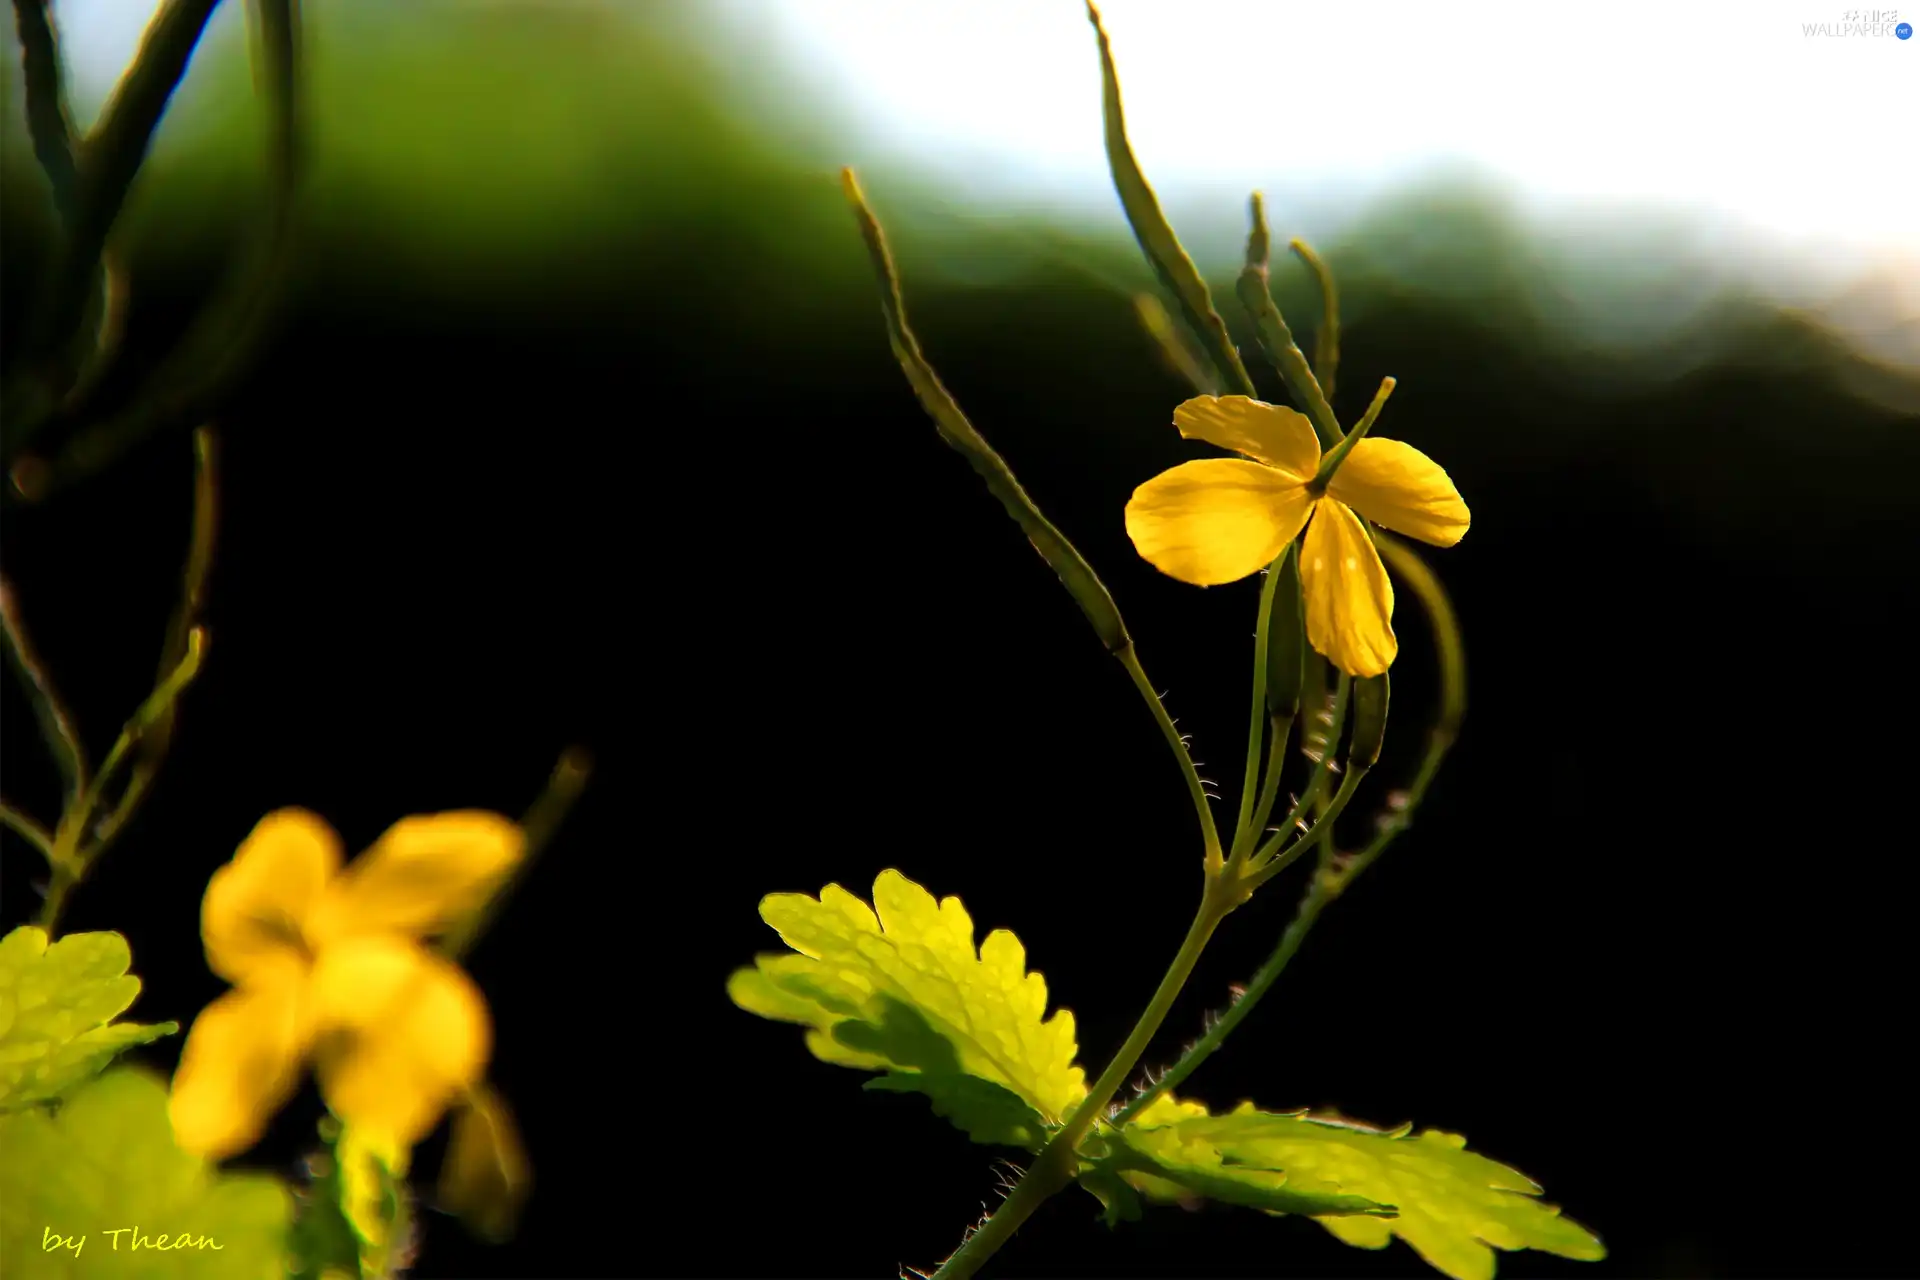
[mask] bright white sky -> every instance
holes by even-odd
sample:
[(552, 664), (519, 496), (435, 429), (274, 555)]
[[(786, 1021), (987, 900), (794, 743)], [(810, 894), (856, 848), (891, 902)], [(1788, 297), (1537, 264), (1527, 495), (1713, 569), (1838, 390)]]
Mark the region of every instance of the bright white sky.
[[(1123, 82), (1131, 140), (1146, 172), (1172, 200), (1203, 186), (1231, 196), (1236, 214), (1250, 189), (1317, 191), (1348, 205), (1422, 171), (1457, 165), (1504, 177), (1527, 205), (1593, 211), (1639, 207), (1696, 214), (1703, 223), (1753, 231), (1777, 250), (1832, 256), (1840, 266), (1893, 255), (1920, 279), (1920, 193), (1910, 142), (1920, 114), (1920, 38), (1806, 34), (1807, 24), (1843, 25), (1849, 10), (1831, 0), (1616, 0), (1603, 4), (1466, 0), (1110, 0), (1100, 6)], [(729, 18), (790, 49), (815, 87), (843, 103), (869, 133), (870, 155), (912, 156), (988, 201), (1019, 193), (1044, 203), (1112, 202), (1101, 149), (1097, 53), (1081, 0), (723, 0)]]
[[(1108, 0), (1101, 7), (1123, 80), (1130, 134), (1144, 168), (1173, 206), (1220, 199), (1236, 218), (1250, 189), (1266, 190), (1288, 232), (1327, 237), (1342, 214), (1422, 171), (1461, 166), (1503, 179), (1523, 205), (1548, 216), (1606, 220), (1621, 209), (1687, 215), (1707, 242), (1840, 278), (1877, 265), (1900, 279), (1920, 307), (1920, 187), (1911, 146), (1920, 111), (1920, 39), (1891, 35), (1893, 21), (1920, 19), (1920, 6), (1886, 18), (1886, 34), (1808, 34), (1874, 17), (1831, 0), (1528, 0)], [(1050, 206), (1117, 217), (1101, 148), (1097, 54), (1081, 0), (701, 0), (702, 10), (780, 61), (813, 94), (838, 108), (834, 161), (918, 169), (949, 180), (953, 198), (991, 208)], [(153, 0), (54, 0), (81, 109), (104, 95), (137, 44)], [(644, 18), (646, 0), (604, 0)], [(215, 20), (242, 18), (235, 0)]]

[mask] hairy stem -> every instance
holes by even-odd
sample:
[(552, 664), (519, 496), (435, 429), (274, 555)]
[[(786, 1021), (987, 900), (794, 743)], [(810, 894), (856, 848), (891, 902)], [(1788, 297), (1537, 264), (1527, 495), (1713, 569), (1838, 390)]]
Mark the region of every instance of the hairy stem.
[(1225, 864), (1221, 846), (1204, 787), (1184, 741), (1158, 694), (1148, 680), (1132, 647), (1128, 645), (1115, 653), (1148, 706), (1175, 756), (1184, 778), (1200, 824), (1205, 845), (1205, 862), (1210, 876)]
[(997, 1251), (1046, 1199), (1071, 1183), (1074, 1175), (1073, 1151), (1130, 1075), (1168, 1014), (1220, 921), (1233, 909), (1234, 900), (1224, 889), (1226, 880), (1210, 874), (1203, 900), (1180, 948), (1135, 1027), (1076, 1111), (1049, 1141), (1007, 1199), (936, 1272), (933, 1280), (967, 1280)]

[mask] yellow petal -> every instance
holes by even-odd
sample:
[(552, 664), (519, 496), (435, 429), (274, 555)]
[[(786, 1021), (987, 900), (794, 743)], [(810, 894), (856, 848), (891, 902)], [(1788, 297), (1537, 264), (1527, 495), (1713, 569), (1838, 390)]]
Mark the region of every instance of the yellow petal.
[(1463, 537), (1470, 524), (1469, 510), (1445, 470), (1420, 451), (1403, 442), (1369, 437), (1357, 443), (1331, 479), (1328, 492), (1376, 524), (1435, 545), (1452, 546)]
[(1397, 655), (1397, 641), (1392, 630), (1393, 591), (1378, 553), (1359, 519), (1344, 504), (1326, 497), (1316, 503), (1301, 553), (1301, 576), (1309, 643), (1342, 670), (1357, 678), (1384, 673)]
[(405, 818), (392, 827), (330, 886), (312, 930), (316, 938), (332, 939), (395, 931), (420, 936), (441, 932), (478, 907), (523, 854), (525, 837), (518, 825), (501, 815), (476, 810)]
[(1174, 423), (1184, 437), (1202, 440), (1242, 454), (1304, 482), (1315, 476), (1321, 457), (1318, 442), (1308, 419), (1294, 410), (1236, 395), (1223, 397), (1203, 396), (1184, 401), (1174, 412)]
[(266, 815), (244, 840), (232, 860), (214, 873), (203, 900), (201, 927), (209, 965), (215, 973), (239, 985), (265, 970), (303, 966), (300, 941), (305, 925), (343, 859), (338, 837), (324, 821), (306, 810), (288, 808)]
[(206, 1007), (191, 1026), (172, 1085), (168, 1111), (177, 1144), (184, 1150), (213, 1160), (243, 1152), (257, 1141), (271, 1116), (286, 1102), (298, 1084), (310, 1024), (301, 981), (281, 976), (259, 985), (233, 991)]
[(463, 970), (409, 940), (389, 935), (356, 939), (327, 946), (321, 953), (312, 978), (317, 1027), (316, 1070), (327, 1104), (345, 1124), (411, 1146), (430, 1131), (450, 1104), (481, 1079), (491, 1048), (490, 1023), (483, 996)]
[(1140, 555), (1166, 574), (1194, 585), (1209, 586), (1235, 581), (1266, 567), (1298, 533), (1310, 508), (1304, 482), (1266, 465), (1235, 459), (1211, 459), (1183, 463), (1138, 487), (1125, 509), (1126, 528)]

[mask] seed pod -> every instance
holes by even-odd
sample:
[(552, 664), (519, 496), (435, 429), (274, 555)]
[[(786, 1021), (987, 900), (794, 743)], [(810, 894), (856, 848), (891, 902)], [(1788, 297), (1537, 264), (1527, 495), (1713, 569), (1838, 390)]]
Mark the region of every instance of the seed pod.
[(1349, 767), (1356, 769), (1370, 768), (1379, 758), (1386, 728), (1389, 699), (1389, 676), (1384, 673), (1378, 676), (1355, 680), (1353, 687), (1353, 733), (1348, 755)]
[(1289, 718), (1298, 714), (1303, 686), (1305, 646), (1301, 587), (1296, 546), (1290, 546), (1270, 572), (1277, 575), (1268, 616), (1265, 683), (1267, 708), (1270, 719)]

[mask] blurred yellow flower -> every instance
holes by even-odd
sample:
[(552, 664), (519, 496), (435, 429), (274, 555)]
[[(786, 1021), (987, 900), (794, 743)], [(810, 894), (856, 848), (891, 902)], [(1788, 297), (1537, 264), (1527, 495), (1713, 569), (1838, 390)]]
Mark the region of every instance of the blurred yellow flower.
[(265, 817), (210, 882), (202, 904), (202, 936), (210, 968), (236, 988), (203, 1009), (190, 1031), (173, 1083), (169, 1111), (180, 1147), (215, 1160), (247, 1149), (294, 1091), (310, 1058), (328, 1106), (351, 1129), (408, 1149), (431, 1130), (448, 1107), (481, 1079), (490, 1052), (491, 1028), (484, 997), (462, 969), (421, 945), (477, 908), (524, 853), (524, 835), (514, 822), (496, 814), (468, 811), (404, 818), (344, 870), (341, 842), (325, 821), (302, 809), (282, 809)]
[(1469, 511), (1446, 472), (1423, 453), (1402, 442), (1369, 437), (1356, 442), (1322, 492), (1313, 485), (1322, 455), (1309, 421), (1298, 412), (1242, 396), (1201, 396), (1177, 407), (1173, 421), (1182, 434), (1242, 454), (1242, 458), (1195, 460), (1176, 466), (1139, 486), (1126, 507), (1126, 529), (1140, 554), (1165, 574), (1202, 587), (1237, 581), (1267, 566), (1306, 527), (1300, 562), (1308, 642), (1343, 671), (1360, 678), (1385, 673), (1398, 651), (1392, 628), (1393, 591), (1362, 518), (1437, 546), (1453, 546), (1469, 528)]

